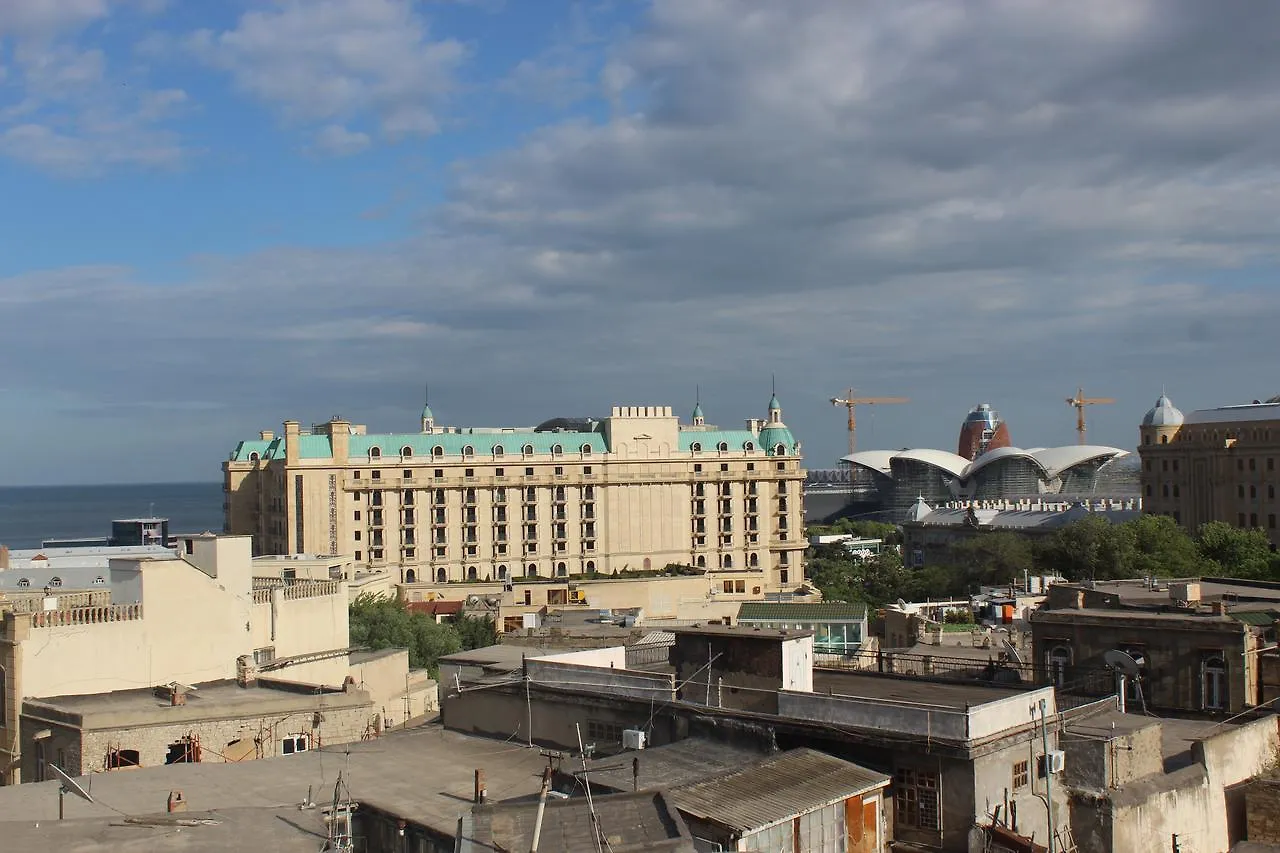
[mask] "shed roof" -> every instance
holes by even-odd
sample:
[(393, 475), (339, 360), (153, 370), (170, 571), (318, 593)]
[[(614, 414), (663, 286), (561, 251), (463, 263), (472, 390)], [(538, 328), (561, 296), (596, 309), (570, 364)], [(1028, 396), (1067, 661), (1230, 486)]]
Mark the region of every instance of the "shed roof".
[(889, 776), (811, 749), (801, 748), (770, 757), (725, 775), (672, 790), (668, 798), (686, 815), (723, 825), (740, 834), (754, 832), (830, 804), (889, 784)]
[(808, 621), (849, 619), (860, 620), (866, 618), (866, 606), (860, 603), (830, 602), (805, 603), (765, 602), (745, 602), (740, 605), (737, 617), (739, 622), (764, 621)]

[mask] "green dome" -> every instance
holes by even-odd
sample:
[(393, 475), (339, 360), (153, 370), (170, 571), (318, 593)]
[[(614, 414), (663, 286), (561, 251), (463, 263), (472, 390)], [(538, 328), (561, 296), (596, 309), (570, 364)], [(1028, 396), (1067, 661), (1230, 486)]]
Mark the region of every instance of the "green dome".
[(434, 420), (434, 416), (431, 409), (428, 405), (424, 405), (421, 416), (422, 420)]
[(770, 411), (777, 410), (781, 411), (781, 406), (775, 393), (771, 398), (768, 408)]
[(704, 414), (700, 404), (696, 404), (692, 414), (692, 419), (704, 419)]
[(782, 426), (770, 426), (760, 431), (758, 438), (760, 446), (770, 455), (775, 455), (775, 447), (780, 444), (785, 446), (787, 454), (792, 454), (796, 452), (796, 441), (789, 428)]

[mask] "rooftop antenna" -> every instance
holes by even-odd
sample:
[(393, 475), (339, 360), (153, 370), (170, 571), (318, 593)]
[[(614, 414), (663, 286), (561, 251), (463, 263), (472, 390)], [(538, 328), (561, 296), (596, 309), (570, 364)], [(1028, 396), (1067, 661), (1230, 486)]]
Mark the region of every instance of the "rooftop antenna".
[(95, 803), (91, 795), (71, 777), (55, 764), (47, 763), (46, 767), (61, 783), (59, 790), (59, 820), (63, 820), (65, 812), (64, 807), (65, 794), (70, 793), (90, 803)]
[(334, 853), (351, 853), (354, 849), (353, 816), (356, 804), (351, 801), (349, 789), (340, 770), (335, 786), (331, 808), (325, 816), (328, 834), (325, 846), (321, 851), (334, 851)]

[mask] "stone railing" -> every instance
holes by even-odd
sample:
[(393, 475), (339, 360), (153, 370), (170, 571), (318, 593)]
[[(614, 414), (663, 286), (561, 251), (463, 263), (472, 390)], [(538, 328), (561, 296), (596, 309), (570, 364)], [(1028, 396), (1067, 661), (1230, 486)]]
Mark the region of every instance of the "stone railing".
[(270, 603), (273, 592), (278, 589), (283, 600), (293, 600), (335, 595), (341, 593), (341, 581), (333, 580), (311, 580), (307, 579), (289, 580), (262, 578), (254, 578), (253, 600), (255, 604), (265, 604)]
[(141, 620), (143, 616), (143, 607), (141, 603), (86, 607), (64, 610), (45, 611), (32, 614), (32, 627), (37, 628), (91, 625), (115, 622)]
[(61, 610), (110, 605), (110, 592), (106, 590), (94, 591), (59, 593), (52, 593), (47, 596), (41, 593), (11, 594), (0, 603), (0, 609), (8, 608), (16, 613), (31, 613), (43, 611), (45, 598), (52, 598), (56, 600), (55, 609)]
[(271, 596), (272, 588), (267, 587), (257, 588), (252, 591), (254, 604), (269, 604), (271, 600)]

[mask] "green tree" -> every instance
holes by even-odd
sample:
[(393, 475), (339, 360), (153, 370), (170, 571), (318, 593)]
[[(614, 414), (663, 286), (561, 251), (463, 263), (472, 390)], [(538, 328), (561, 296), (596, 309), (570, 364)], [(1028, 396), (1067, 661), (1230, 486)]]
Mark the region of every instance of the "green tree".
[(968, 583), (987, 584), (1005, 584), (1022, 578), (1024, 572), (1031, 569), (1034, 561), (1032, 546), (1027, 537), (1013, 532), (999, 531), (978, 533), (950, 547), (950, 562), (963, 569)]
[(1168, 516), (1151, 514), (1146, 514), (1122, 525), (1132, 531), (1135, 547), (1133, 565), (1133, 575), (1140, 576), (1192, 577), (1201, 574), (1204, 562), (1192, 538)]
[(403, 602), (386, 596), (362, 594), (349, 607), (350, 640), (353, 646), (361, 646), (376, 650), (387, 648), (406, 648), (409, 652), (410, 667), (429, 669), (434, 678), (438, 672), (437, 663), (440, 657), (460, 651), (462, 646), (458, 631), (452, 626), (437, 624), (434, 618), (425, 614), (409, 612)]
[(1216, 575), (1245, 579), (1263, 579), (1270, 576), (1272, 555), (1267, 537), (1263, 531), (1237, 528), (1223, 522), (1214, 521), (1201, 525), (1197, 532), (1196, 542), (1200, 555), (1210, 564), (1206, 569)]
[(462, 617), (454, 624), (460, 638), (462, 649), (469, 650), (489, 646), (497, 643), (497, 634), (494, 620), (488, 616), (482, 617)]
[(1041, 569), (1059, 574), (1070, 580), (1095, 579), (1108, 579), (1132, 577), (1135, 552), (1134, 531), (1123, 525), (1114, 525), (1101, 516), (1091, 514), (1058, 530), (1040, 546), (1036, 562)]

